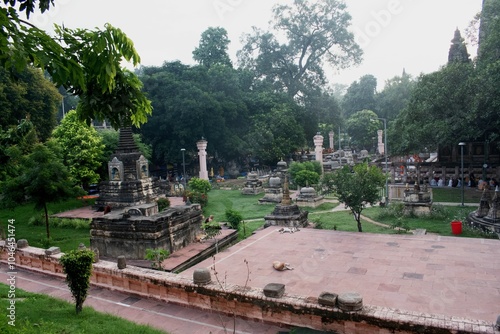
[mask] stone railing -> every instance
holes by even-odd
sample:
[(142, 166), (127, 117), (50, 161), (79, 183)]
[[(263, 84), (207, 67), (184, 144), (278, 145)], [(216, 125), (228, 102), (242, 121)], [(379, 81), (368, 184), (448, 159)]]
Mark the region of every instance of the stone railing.
[[(308, 297), (281, 293), (274, 298), (269, 296), (265, 288), (246, 287), (228, 284), (220, 285), (213, 279), (205, 279), (203, 284), (195, 284), (193, 280), (176, 274), (131, 266), (127, 266), (123, 269), (118, 269), (117, 262), (101, 261), (94, 263), (91, 281), (93, 285), (125, 292), (148, 298), (154, 298), (162, 301), (259, 321), (293, 327), (305, 327), (318, 330), (352, 334), (377, 333), (499, 333), (494, 324), (481, 321), (404, 311), (396, 309), (372, 306), (361, 306), (359, 311), (350, 311), (339, 308), (340, 303), (328, 305), (317, 301), (322, 298)], [(28, 246), (16, 250), (15, 261), (18, 267), (60, 277), (65, 277), (58, 258), (63, 254)], [(1, 262), (7, 262), (8, 255), (5, 249), (1, 252)], [(281, 284), (269, 284), (269, 286)]]

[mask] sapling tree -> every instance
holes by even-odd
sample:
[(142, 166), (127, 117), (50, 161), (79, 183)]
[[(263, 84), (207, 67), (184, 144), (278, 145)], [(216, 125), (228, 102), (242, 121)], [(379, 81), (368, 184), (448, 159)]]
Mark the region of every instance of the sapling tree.
[(88, 290), (90, 285), (90, 280), (92, 268), (92, 264), (94, 260), (94, 253), (92, 250), (84, 249), (79, 249), (77, 250), (72, 250), (65, 254), (60, 258), (60, 262), (66, 275), (66, 280), (76, 304), (76, 313), (79, 314), (82, 310), (84, 301), (85, 301), (88, 294)]
[(379, 168), (375, 166), (369, 166), (366, 162), (352, 167), (347, 165), (333, 173), (328, 173), (323, 176), (321, 188), (324, 193), (334, 192), (337, 196), (339, 201), (345, 205), (345, 207), (350, 209), (357, 223), (358, 231), (362, 233), (362, 227), (360, 219), (362, 210), (369, 204), (373, 205), (376, 202), (380, 200), (380, 188), (384, 186), (385, 180), (385, 176)]

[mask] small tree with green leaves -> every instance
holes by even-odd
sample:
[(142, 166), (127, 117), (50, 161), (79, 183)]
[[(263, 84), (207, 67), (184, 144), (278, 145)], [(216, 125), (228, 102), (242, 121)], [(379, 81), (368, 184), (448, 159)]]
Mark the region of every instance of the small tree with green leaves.
[(207, 180), (202, 179), (194, 177), (189, 180), (188, 185), (190, 190), (194, 192), (197, 192), (207, 194), (211, 189), (211, 185), (209, 181)]
[(153, 269), (159, 270), (163, 270), (162, 262), (169, 257), (170, 253), (168, 250), (162, 249), (147, 249), (146, 252), (145, 259), (151, 261), (151, 265)]
[(328, 173), (323, 176), (321, 190), (326, 193), (335, 192), (339, 201), (345, 205), (345, 207), (350, 209), (357, 223), (358, 231), (362, 233), (362, 227), (360, 219), (361, 213), (367, 204), (373, 204), (380, 200), (380, 188), (384, 186), (385, 181), (385, 177), (381, 170), (375, 166), (370, 166), (366, 163), (354, 165), (352, 171), (349, 166), (345, 166), (341, 169), (332, 173)]
[(76, 313), (79, 314), (82, 310), (84, 301), (85, 301), (88, 294), (88, 290), (90, 285), (90, 280), (92, 269), (92, 264), (94, 260), (94, 253), (92, 250), (84, 249), (80, 250), (72, 250), (65, 254), (60, 258), (60, 262), (66, 275), (66, 280), (76, 304)]
[(237, 230), (239, 227), (239, 226), (243, 219), (242, 215), (237, 211), (235, 210), (230, 209), (226, 209), (225, 214), (227, 220), (232, 228)]
[(319, 180), (322, 170), (321, 164), (317, 161), (308, 161), (306, 162), (294, 162), (290, 165), (289, 170), (290, 176), (294, 183), (295, 184), (300, 187), (303, 187), (307, 185), (318, 184)]
[(67, 199), (74, 196), (83, 195), (83, 190), (75, 185), (71, 178), (69, 173), (59, 157), (54, 151), (55, 147), (50, 148), (42, 144), (36, 144), (33, 149), (32, 153), (23, 157), (20, 166), (21, 173), (16, 177), (11, 178), (2, 184), (2, 201), (3, 205), (12, 208), (22, 203), (29, 202), (35, 204), (35, 209), (39, 210), (43, 209), (45, 217), (47, 239), (50, 239), (49, 221), (47, 203), (56, 202)]

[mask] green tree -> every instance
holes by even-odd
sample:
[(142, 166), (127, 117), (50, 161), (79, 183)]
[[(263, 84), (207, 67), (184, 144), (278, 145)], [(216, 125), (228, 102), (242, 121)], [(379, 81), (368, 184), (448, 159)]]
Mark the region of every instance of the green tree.
[(378, 118), (377, 114), (370, 110), (362, 110), (353, 114), (346, 122), (347, 131), (351, 139), (351, 145), (359, 150), (364, 149), (368, 150), (376, 144), (377, 132), (380, 128), (378, 121), (374, 122)]
[(355, 165), (352, 170), (349, 166), (345, 166), (339, 170), (332, 173), (327, 173), (323, 176), (321, 189), (326, 193), (334, 192), (337, 196), (339, 201), (345, 205), (345, 207), (350, 209), (357, 223), (358, 231), (362, 233), (362, 226), (360, 218), (363, 210), (368, 204), (372, 205), (380, 200), (380, 190), (383, 186), (385, 182), (385, 177), (381, 170), (375, 166), (370, 166), (366, 163)]
[(304, 162), (292, 162), (289, 167), (288, 170), (290, 177), (294, 184), (300, 187), (303, 187), (307, 185), (311, 185), (318, 184), (319, 179), (322, 172), (322, 168), (321, 164), (317, 161), (308, 161)]
[(47, 207), (47, 203), (55, 202), (67, 199), (70, 197), (82, 194), (81, 189), (75, 186), (66, 168), (58, 155), (53, 152), (54, 147), (50, 149), (46, 146), (42, 144), (36, 144), (29, 155), (22, 157), (21, 168), (21, 174), (15, 177), (9, 179), (2, 184), (3, 205), (12, 208), (22, 203), (30, 202), (35, 204), (35, 209), (39, 210), (43, 209), (45, 217), (47, 239), (50, 239), (49, 220)]
[(139, 125), (145, 122), (152, 109), (150, 102), (141, 91), (142, 84), (134, 74), (122, 67), (122, 61), (131, 61), (134, 66), (140, 63), (140, 59), (131, 40), (119, 29), (107, 24), (103, 30), (70, 29), (56, 25), (54, 38), (19, 17), (21, 12), (25, 13), (28, 20), (30, 15), (37, 10), (43, 13), (55, 5), (53, 0), (39, 0), (37, 9), (34, 1), (4, 1), (5, 7), (0, 8), (0, 65), (12, 73), (23, 70), (29, 64), (45, 70), (51, 77), (56, 86), (62, 86), (80, 97), (79, 119), (90, 123), (92, 119), (107, 120), (116, 128), (130, 124)]
[(78, 314), (82, 311), (84, 302), (88, 294), (88, 290), (90, 286), (90, 279), (92, 271), (92, 265), (95, 255), (93, 251), (86, 249), (81, 250), (72, 250), (62, 256), (59, 260), (63, 268), (63, 270), (66, 275), (66, 280), (76, 304), (76, 313)]
[(0, 116), (0, 126), (5, 128), (12, 125), (17, 125), (21, 119), (29, 118), (35, 127), (39, 139), (43, 142), (49, 138), (53, 129), (57, 124), (56, 115), (62, 98), (58, 91), (51, 82), (44, 77), (41, 70), (29, 67), (18, 73), (12, 75), (0, 66)]
[(219, 65), (232, 66), (230, 58), (227, 52), (230, 41), (228, 38), (226, 29), (219, 27), (210, 27), (202, 33), (201, 39), (197, 48), (193, 52), (193, 59), (201, 65), (208, 67), (212, 67), (214, 65)]
[(25, 118), (20, 121), (18, 125), (9, 127), (4, 131), (0, 129), (0, 182), (5, 180), (9, 177), (14, 177), (20, 174), (22, 157), (30, 153), (37, 142), (38, 144), (38, 138), (35, 127), (29, 119)]
[(238, 53), (239, 62), (246, 68), (255, 70), (256, 77), (274, 85), (280, 91), (285, 92), (291, 97), (302, 96), (324, 84), (326, 80), (322, 64), (329, 64), (337, 68), (345, 68), (361, 61), (362, 50), (355, 42), (353, 34), (348, 30), (351, 23), (351, 17), (346, 10), (344, 1), (328, 0), (317, 2), (294, 0), (292, 5), (276, 5), (273, 10), (274, 18), (271, 23), (276, 32), (265, 32), (254, 28), (253, 32), (245, 36), (245, 45)]
[(386, 81), (383, 90), (379, 93), (377, 93), (375, 97), (377, 108), (377, 114), (379, 117), (387, 119), (388, 122), (395, 120), (398, 115), (408, 106), (415, 84), (415, 80), (409, 75), (404, 70), (401, 76), (396, 76)]
[(345, 94), (342, 102), (342, 106), (344, 111), (344, 117), (347, 118), (351, 116), (355, 113), (362, 110), (376, 110), (375, 96), (376, 92), (377, 82), (376, 78), (373, 75), (369, 74), (361, 77), (359, 81), (355, 81), (350, 85)]
[(426, 148), (430, 151), (437, 151), (439, 146), (455, 145), (458, 141), (476, 137), (478, 129), (476, 126), (477, 116), (474, 111), (476, 90), (474, 82), (475, 73), (473, 64), (454, 62), (433, 73), (421, 75), (417, 81), (407, 108), (402, 111), (391, 125), (389, 131), (391, 147), (391, 152), (403, 154), (417, 153)]
[(246, 140), (250, 146), (250, 151), (252, 156), (259, 157), (265, 164), (274, 165), (282, 158), (288, 156), (300, 148), (304, 147), (306, 142), (303, 128), (298, 120), (300, 116), (293, 116), (300, 112), (297, 107), (285, 103), (272, 108), (269, 113), (261, 115), (256, 115), (252, 120), (252, 128), (246, 136)]
[(101, 158), (103, 154), (104, 145), (95, 128), (79, 121), (75, 109), (66, 114), (60, 125), (54, 130), (53, 135), (56, 142), (61, 146), (64, 162), (73, 178), (76, 181), (86, 190), (90, 184), (98, 183), (100, 177), (97, 171), (101, 164)]

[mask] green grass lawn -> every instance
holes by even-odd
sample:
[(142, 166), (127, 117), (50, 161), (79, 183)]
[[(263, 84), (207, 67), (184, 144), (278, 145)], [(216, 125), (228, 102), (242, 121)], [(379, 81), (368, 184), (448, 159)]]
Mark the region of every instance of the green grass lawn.
[[(27, 239), (30, 245), (35, 247), (46, 248), (53, 246), (60, 247), (62, 252), (77, 248), (80, 243), (83, 243), (89, 247), (90, 237), (89, 228), (82, 228), (78, 229), (72, 228), (65, 228), (50, 226), (50, 232), (51, 238), (47, 241), (45, 224), (41, 225), (37, 225), (29, 224), (31, 217), (37, 217), (42, 219), (42, 211), (35, 210), (32, 204), (17, 206), (14, 210), (6, 209), (0, 210), (0, 234), (5, 235), (9, 219), (15, 219), (15, 236), (16, 240), (23, 239)], [(49, 215), (93, 204), (93, 200), (85, 201), (73, 199), (64, 202), (48, 204)]]
[[(445, 187), (434, 187), (432, 189), (433, 197), (433, 201), (436, 202), (457, 203), (461, 203), (461, 188)], [(480, 199), (483, 192), (476, 189), (478, 188), (472, 188), (464, 187), (464, 203), (475, 203), (479, 204)]]
[(75, 311), (75, 305), (67, 302), (43, 295), (26, 292), (20, 289), (16, 289), (15, 294), (16, 299), (15, 310), (15, 327), (8, 324), (9, 319), (5, 317), (6, 311), (10, 301), (8, 298), (9, 289), (7, 285), (0, 283), (0, 306), (3, 315), (0, 324), (0, 333), (7, 334), (21, 333), (26, 334), (34, 334), (42, 333), (46, 334), (57, 333), (73, 334), (88, 333), (115, 333), (117, 334), (128, 333), (155, 334), (166, 333), (147, 326), (139, 325), (124, 319), (115, 316), (102, 313), (96, 311), (90, 307), (84, 307), (82, 312), (77, 315)]

